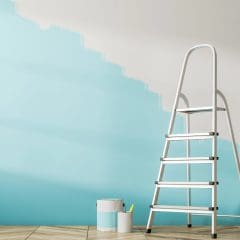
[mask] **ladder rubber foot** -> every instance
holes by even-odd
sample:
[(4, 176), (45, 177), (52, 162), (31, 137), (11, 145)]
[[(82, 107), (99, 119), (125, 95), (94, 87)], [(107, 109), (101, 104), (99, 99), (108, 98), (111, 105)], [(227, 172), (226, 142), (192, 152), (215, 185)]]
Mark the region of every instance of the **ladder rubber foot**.
[(190, 228), (192, 227), (192, 224), (187, 224), (187, 227)]
[(213, 233), (215, 234), (211, 234), (211, 237), (214, 239), (218, 238), (217, 237), (217, 233)]
[(147, 233), (151, 233), (151, 229), (147, 229), (146, 232)]

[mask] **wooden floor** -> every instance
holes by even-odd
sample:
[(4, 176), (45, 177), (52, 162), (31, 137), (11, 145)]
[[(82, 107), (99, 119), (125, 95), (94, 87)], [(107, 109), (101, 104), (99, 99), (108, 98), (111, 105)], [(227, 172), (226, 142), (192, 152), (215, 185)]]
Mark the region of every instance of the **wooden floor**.
[[(0, 240), (87, 240), (85, 239), (94, 240), (94, 239), (103, 240), (157, 240), (161, 239), (166, 240), (166, 239), (177, 240), (187, 240), (191, 239), (196, 240), (200, 240), (211, 239), (210, 236), (209, 227), (194, 227), (189, 229), (185, 227), (155, 227), (151, 234), (145, 234), (145, 227), (135, 227), (132, 233), (127, 234), (123, 234), (112, 232), (100, 232), (96, 230), (96, 227), (90, 226), (15, 226), (0, 226)], [(240, 226), (227, 226), (223, 227), (218, 227), (218, 239), (227, 239), (236, 240), (240, 239)]]

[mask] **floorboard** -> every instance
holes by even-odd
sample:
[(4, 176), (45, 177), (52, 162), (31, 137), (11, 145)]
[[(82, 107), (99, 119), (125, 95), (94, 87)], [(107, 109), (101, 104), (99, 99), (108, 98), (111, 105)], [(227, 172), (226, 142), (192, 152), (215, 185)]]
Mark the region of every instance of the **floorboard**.
[[(201, 226), (189, 228), (185, 227), (177, 226), (169, 226), (153, 227), (151, 234), (145, 234), (145, 226), (135, 226), (132, 233), (127, 233), (125, 234), (113, 232), (103, 232), (97, 231), (95, 226), (0, 226), (0, 240), (96, 240), (162, 240), (205, 240), (210, 239), (210, 231), (209, 227)], [(221, 225), (218, 229), (218, 239), (235, 240), (240, 240), (240, 226), (227, 226), (221, 227)]]

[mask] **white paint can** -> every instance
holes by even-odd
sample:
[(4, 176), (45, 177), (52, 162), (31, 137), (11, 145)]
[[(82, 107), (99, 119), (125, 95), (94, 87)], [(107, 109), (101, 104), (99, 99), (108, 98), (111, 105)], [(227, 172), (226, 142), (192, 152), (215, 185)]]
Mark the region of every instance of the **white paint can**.
[(127, 233), (132, 232), (132, 225), (133, 213), (131, 212), (118, 212), (118, 226), (117, 231), (120, 233)]
[(123, 207), (124, 205), (123, 200), (119, 199), (104, 199), (100, 200), (97, 200), (97, 230), (102, 231), (116, 231), (117, 229), (117, 213), (123, 211)]

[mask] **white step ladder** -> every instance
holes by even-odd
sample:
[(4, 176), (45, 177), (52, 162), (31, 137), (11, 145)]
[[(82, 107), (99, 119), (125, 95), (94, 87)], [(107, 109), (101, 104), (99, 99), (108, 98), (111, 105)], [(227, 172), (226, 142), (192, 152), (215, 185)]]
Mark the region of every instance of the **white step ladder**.
[[(217, 201), (217, 187), (218, 183), (217, 178), (217, 159), (218, 161), (217, 142), (218, 135), (217, 126), (217, 111), (225, 111), (232, 141), (233, 148), (238, 174), (240, 174), (240, 166), (239, 157), (231, 121), (227, 102), (222, 92), (217, 89), (217, 57), (215, 48), (213, 46), (206, 44), (202, 44), (192, 47), (186, 54), (183, 63), (176, 94), (170, 121), (168, 132), (166, 135), (165, 143), (161, 160), (159, 172), (156, 184), (152, 203), (150, 206), (150, 211), (147, 226), (146, 233), (151, 233), (152, 224), (155, 212), (174, 212), (187, 213), (187, 226), (192, 227), (192, 214), (199, 214), (210, 215), (212, 220), (211, 234), (212, 238), (217, 238), (216, 228), (217, 222), (217, 212), (218, 208)], [(213, 81), (212, 106), (201, 107), (193, 108), (189, 106), (189, 102), (186, 96), (181, 92), (184, 78), (189, 57), (194, 50), (208, 48), (212, 51), (213, 69), (212, 77)], [(159, 205), (158, 202), (160, 188), (187, 188), (187, 206), (179, 206)], [(204, 133), (190, 133), (190, 114), (199, 113), (203, 112), (212, 112), (212, 128), (210, 132)], [(164, 168), (168, 164), (186, 164), (187, 170), (187, 182), (170, 182), (162, 181), (163, 178)], [(209, 188), (212, 192), (211, 199), (212, 197), (211, 206), (205, 207), (198, 207), (191, 206), (191, 188)], [(210, 157), (190, 157), (190, 140), (203, 140), (205, 139), (211, 139), (212, 143), (212, 152)], [(212, 171), (212, 177), (210, 182), (191, 182), (191, 173), (190, 164), (206, 164), (206, 163), (211, 165)], [(169, 146), (171, 141), (182, 141), (182, 140), (186, 141), (186, 157), (172, 158), (174, 157), (168, 157)], [(177, 113), (186, 113), (186, 134), (173, 134), (174, 121)], [(186, 106), (186, 108), (178, 108), (179, 100), (182, 99)], [(224, 107), (219, 107), (217, 101), (221, 97)]]

